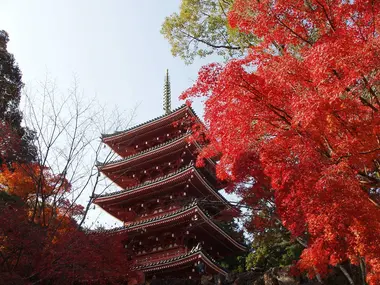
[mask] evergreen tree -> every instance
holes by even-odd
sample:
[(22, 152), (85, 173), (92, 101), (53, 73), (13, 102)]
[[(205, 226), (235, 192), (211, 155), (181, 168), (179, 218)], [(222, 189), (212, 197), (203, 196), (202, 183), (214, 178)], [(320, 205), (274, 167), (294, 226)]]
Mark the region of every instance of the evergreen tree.
[(33, 143), (35, 133), (27, 128), (21, 126), (22, 118), (22, 114), (19, 108), (21, 93), (23, 87), (22, 74), (18, 66), (15, 61), (14, 56), (7, 51), (7, 44), (9, 40), (8, 33), (0, 29), (0, 128), (0, 163), (5, 161), (8, 163), (15, 161), (33, 161), (36, 156), (36, 149)]

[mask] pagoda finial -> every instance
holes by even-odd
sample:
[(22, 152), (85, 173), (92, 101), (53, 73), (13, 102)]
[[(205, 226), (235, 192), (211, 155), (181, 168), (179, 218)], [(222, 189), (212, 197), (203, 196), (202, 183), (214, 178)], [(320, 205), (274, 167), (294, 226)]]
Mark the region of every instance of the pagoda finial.
[(163, 107), (165, 114), (169, 114), (171, 111), (171, 88), (170, 84), (169, 75), (168, 69), (167, 68), (166, 73), (164, 87)]

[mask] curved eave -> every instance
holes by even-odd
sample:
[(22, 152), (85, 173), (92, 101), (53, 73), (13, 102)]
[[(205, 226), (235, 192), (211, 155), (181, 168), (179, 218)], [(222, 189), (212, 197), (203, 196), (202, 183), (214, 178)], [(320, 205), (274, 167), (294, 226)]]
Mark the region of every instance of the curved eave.
[(107, 202), (115, 202), (120, 199), (123, 199), (133, 193), (133, 195), (138, 193), (141, 191), (154, 188), (159, 187), (173, 181), (178, 179), (185, 175), (189, 172), (191, 172), (194, 167), (189, 165), (180, 169), (174, 173), (139, 185), (128, 188), (118, 191), (97, 196), (94, 200), (94, 204), (101, 204)]
[(140, 160), (149, 158), (149, 156), (156, 155), (162, 152), (166, 152), (171, 149), (182, 145), (186, 144), (186, 140), (191, 134), (185, 134), (181, 136), (167, 142), (148, 149), (139, 153), (120, 159), (106, 163), (101, 164), (101, 163), (96, 164), (101, 171), (111, 171), (116, 168), (127, 165), (131, 163), (136, 162), (136, 160)]
[(174, 258), (163, 260), (157, 262), (135, 267), (134, 270), (140, 270), (144, 272), (151, 272), (173, 268), (178, 266), (182, 266), (187, 264), (191, 265), (196, 261), (201, 260), (207, 265), (215, 271), (221, 274), (226, 275), (229, 273), (225, 270), (215, 262), (205, 253), (200, 249), (197, 250), (194, 250), (187, 254), (182, 255)]
[(171, 112), (171, 113), (160, 116), (146, 122), (137, 125), (131, 128), (111, 134), (102, 134), (101, 137), (103, 142), (108, 144), (113, 141), (119, 140), (123, 140), (127, 139), (132, 136), (135, 136), (140, 133), (144, 132), (146, 128), (151, 128), (165, 123), (165, 121), (169, 121), (182, 113), (189, 111), (191, 115), (192, 115), (199, 119), (192, 108), (186, 105), (182, 105)]
[(172, 215), (168, 214), (161, 217), (160, 216), (153, 220), (148, 219), (146, 222), (142, 221), (138, 224), (132, 224), (125, 227), (129, 233), (130, 232), (144, 228), (160, 225), (161, 226), (167, 223), (171, 223), (180, 219), (187, 216), (192, 215), (196, 213), (200, 215), (205, 223), (206, 223), (221, 234), (228, 240), (237, 248), (242, 251), (246, 251), (247, 249), (246, 247), (235, 240), (227, 233), (221, 228), (212, 221), (202, 210), (196, 203), (189, 205), (185, 211), (180, 209)]
[(226, 205), (229, 205), (228, 201), (215, 189), (209, 184), (197, 169), (193, 166), (188, 166), (181, 171), (162, 179), (157, 180), (153, 182), (129, 189), (124, 190), (103, 195), (98, 197), (94, 199), (94, 203), (100, 205), (110, 203), (116, 203), (137, 195), (140, 195), (144, 192), (148, 191), (152, 192), (152, 190), (158, 187), (166, 186), (168, 184), (173, 183), (189, 177), (187, 176), (193, 175), (197, 178), (199, 182), (203, 184), (208, 191), (217, 199)]
[(126, 226), (121, 227), (109, 230), (106, 231), (112, 233), (126, 232), (131, 233), (139, 230), (143, 228), (145, 229), (158, 226), (162, 227), (162, 226), (170, 224), (174, 222), (178, 222), (184, 218), (192, 215), (197, 214), (203, 219), (204, 223), (206, 223), (223, 236), (233, 245), (238, 249), (242, 251), (246, 251), (247, 250), (246, 246), (241, 244), (235, 240), (227, 233), (210, 219), (195, 202), (183, 208), (168, 214), (165, 214), (161, 216), (157, 216), (153, 218), (132, 223)]

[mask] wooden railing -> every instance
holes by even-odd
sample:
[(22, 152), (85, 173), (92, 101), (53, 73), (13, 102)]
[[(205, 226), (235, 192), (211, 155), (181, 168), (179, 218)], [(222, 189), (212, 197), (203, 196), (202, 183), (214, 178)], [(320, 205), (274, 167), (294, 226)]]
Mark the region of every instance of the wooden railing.
[(142, 265), (148, 263), (157, 262), (161, 260), (169, 259), (175, 257), (185, 254), (186, 254), (187, 250), (185, 248), (181, 247), (177, 247), (175, 248), (167, 248), (147, 253), (142, 254), (136, 257), (136, 264)]

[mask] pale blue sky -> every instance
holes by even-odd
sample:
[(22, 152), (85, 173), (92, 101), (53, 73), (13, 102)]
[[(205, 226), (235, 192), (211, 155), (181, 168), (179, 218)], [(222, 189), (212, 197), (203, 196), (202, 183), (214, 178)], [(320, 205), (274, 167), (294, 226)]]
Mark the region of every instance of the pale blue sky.
[[(170, 72), (172, 93), (172, 108), (176, 107), (183, 103), (178, 100), (179, 94), (193, 84), (199, 69), (206, 61), (197, 60), (195, 64), (187, 67), (180, 59), (172, 57), (169, 44), (159, 32), (165, 17), (178, 10), (181, 0), (111, 0), (107, 1), (91, 0), (0, 0), (0, 27), (9, 33), (10, 39), (8, 50), (13, 53), (23, 74), (23, 82), (29, 87), (44, 80), (47, 74), (56, 81), (59, 88), (64, 91), (71, 86), (74, 75), (79, 81), (79, 86), (85, 96), (89, 98), (96, 96), (99, 102), (111, 106), (116, 105), (121, 109), (129, 109), (139, 104), (136, 115), (135, 124), (145, 121), (162, 114), (162, 94), (165, 71), (168, 67)], [(203, 112), (201, 104), (197, 103), (194, 107), (198, 115), (202, 116)]]
[[(177, 99), (179, 94), (192, 84), (202, 63), (198, 62), (191, 66), (186, 66), (180, 59), (172, 57), (169, 45), (160, 33), (160, 28), (165, 17), (178, 10), (181, 0), (142, 0), (136, 1), (122, 0), (83, 0), (79, 1), (69, 0), (0, 0), (0, 28), (6, 30), (10, 36), (9, 51), (13, 53), (23, 73), (23, 79), (27, 86), (44, 79), (47, 72), (55, 79), (60, 88), (68, 88), (75, 74), (79, 80), (80, 87), (86, 96), (92, 97), (96, 95), (98, 99), (112, 105), (121, 105), (128, 109), (137, 103), (141, 103), (137, 113), (137, 121), (147, 120), (162, 113), (162, 98), (163, 80), (166, 68), (170, 71), (172, 86), (173, 108), (181, 104)], [(202, 109), (196, 106), (198, 112)]]

